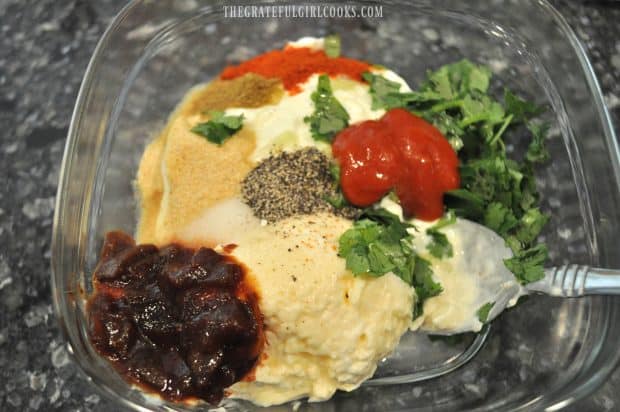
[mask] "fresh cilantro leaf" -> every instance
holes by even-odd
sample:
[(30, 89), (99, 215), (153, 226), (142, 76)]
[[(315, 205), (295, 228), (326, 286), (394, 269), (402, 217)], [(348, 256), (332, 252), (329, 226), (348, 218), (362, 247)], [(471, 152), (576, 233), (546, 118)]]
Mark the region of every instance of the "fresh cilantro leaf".
[(477, 316), (480, 322), (482, 323), (486, 323), (488, 319), (488, 316), (495, 303), (496, 302), (487, 302), (479, 308), (477, 312)]
[(191, 131), (204, 137), (209, 141), (216, 144), (221, 145), (229, 138), (242, 128), (244, 116), (242, 114), (238, 116), (228, 116), (220, 111), (212, 111), (208, 113), (210, 119), (206, 122), (200, 123), (193, 127)]
[(402, 252), (399, 244), (390, 243), (384, 240), (380, 240), (368, 244), (369, 273), (377, 275), (381, 275), (388, 272), (395, 272), (397, 268), (396, 262), (392, 258), (397, 256)]
[(339, 35), (330, 35), (325, 37), (324, 42), (324, 51), (328, 57), (335, 58), (340, 56), (341, 48), (341, 43)]
[(352, 273), (357, 274), (367, 274), (373, 276), (377, 276), (379, 275), (370, 271), (370, 264), (368, 256), (365, 250), (357, 250), (357, 249), (346, 256), (346, 266)]
[(533, 208), (526, 211), (519, 221), (519, 225), (515, 233), (515, 235), (522, 244), (529, 244), (534, 241), (544, 226), (548, 221), (550, 217), (540, 212), (539, 208)]
[(523, 174), (516, 163), (512, 162), (502, 154), (495, 155), (473, 159), (463, 164), (460, 169), (461, 179), (461, 183), (463, 187), (480, 197), (485, 205), (495, 202), (499, 202), (509, 208), (517, 207), (522, 195), (522, 184)]
[(465, 128), (480, 124), (480, 128), (489, 130), (485, 133), (487, 141), (499, 140), (499, 136), (494, 131), (495, 126), (505, 124), (505, 112), (502, 106), (485, 94), (489, 86), (490, 72), (485, 67), (476, 65), (466, 60), (445, 66), (434, 72), (430, 72), (428, 80), (420, 90), (408, 92), (401, 92), (399, 83), (387, 79), (379, 75), (368, 72), (363, 74), (363, 78), (369, 83), (373, 109), (380, 109), (405, 108), (432, 123), (446, 136), (455, 150), (460, 150), (463, 145), (463, 136)]
[(512, 229), (518, 224), (518, 221), (511, 209), (498, 202), (491, 202), (486, 209), (482, 223), (489, 228), (502, 236), (506, 235)]
[(431, 237), (431, 241), (427, 245), (427, 249), (431, 255), (439, 259), (446, 257), (453, 257), (453, 250), (452, 246), (447, 237), (444, 233), (434, 230), (427, 230), (427, 234)]
[(362, 237), (361, 233), (363, 225), (369, 221), (357, 221), (353, 229), (346, 230), (339, 238), (339, 255), (345, 257), (357, 246), (362, 243)]
[(415, 318), (422, 313), (422, 306), (425, 299), (437, 295), (443, 290), (440, 284), (433, 280), (433, 273), (429, 262), (416, 255), (413, 249), (412, 237), (407, 230), (411, 225), (401, 222), (398, 216), (384, 209), (366, 209), (360, 220), (356, 221), (353, 226), (341, 235), (339, 241), (339, 255), (346, 259), (346, 267), (355, 275), (382, 276), (390, 271), (407, 283), (415, 288), (417, 297), (416, 305), (413, 309)]
[(480, 122), (485, 122), (492, 125), (498, 124), (502, 122), (506, 113), (503, 108), (499, 103), (494, 101), (488, 96), (477, 93), (473, 93), (463, 97), (461, 107), (463, 114), (463, 119), (459, 122), (460, 127), (465, 127), (472, 124)]
[(434, 113), (433, 111), (422, 115), (424, 118), (438, 128), (443, 135), (447, 138), (454, 150), (458, 152), (464, 146), (463, 138), (465, 131), (460, 125), (460, 123), (458, 119), (444, 112)]
[(314, 110), (313, 114), (304, 118), (304, 121), (309, 124), (312, 136), (316, 140), (331, 143), (336, 134), (343, 129), (348, 126), (349, 115), (341, 104), (333, 94), (330, 81), (328, 75), (323, 74), (319, 76), (317, 89), (312, 93), (311, 98), (314, 104)]
[(210, 112), (211, 119), (212, 121), (220, 123), (229, 129), (233, 130), (237, 130), (241, 128), (243, 123), (244, 116), (242, 114), (238, 116), (227, 116), (222, 112), (212, 111), (214, 112)]
[(512, 253), (516, 253), (523, 249), (523, 244), (519, 241), (517, 237), (512, 234), (511, 234), (504, 236), (504, 241), (505, 239), (506, 245), (514, 252)]
[(524, 162), (521, 169), (523, 175), (521, 181), (520, 195), (521, 197), (518, 202), (518, 209), (523, 212), (538, 205), (539, 195), (537, 189), (532, 165)]
[(504, 102), (506, 109), (506, 113), (513, 114), (515, 122), (524, 122), (529, 119), (540, 114), (544, 111), (544, 108), (539, 106), (532, 102), (525, 101), (514, 94), (507, 88), (504, 91)]
[(416, 92), (400, 92), (401, 85), (397, 82), (389, 80), (380, 75), (369, 72), (364, 72), (361, 77), (370, 84), (369, 91), (371, 95), (372, 103), (371, 107), (373, 110), (380, 109), (384, 109), (389, 110), (395, 108), (416, 108), (408, 106), (415, 106), (420, 104), (438, 100), (440, 98), (439, 94), (431, 90)]
[(489, 86), (491, 74), (490, 70), (483, 66), (478, 66), (467, 60), (461, 60), (461, 61), (443, 66), (437, 70), (428, 74), (428, 82), (426, 88), (432, 88), (439, 92), (443, 99), (448, 100), (458, 98), (476, 90), (483, 93), (487, 92)]
[[(440, 96), (439, 100), (429, 107), (420, 106), (414, 107), (422, 117), (431, 122), (443, 132), (457, 151), (464, 146), (467, 135), (481, 135), (489, 145), (502, 147), (503, 142), (499, 138), (503, 132), (502, 127), (507, 127), (506, 114), (502, 105), (486, 94), (488, 90), (491, 74), (487, 67), (476, 65), (466, 59), (459, 62), (444, 66), (434, 72), (430, 72), (427, 81), (421, 89), (425, 92), (433, 91)], [(473, 137), (472, 146), (480, 146), (479, 139)]]
[[(363, 219), (355, 222), (353, 227), (342, 234), (339, 240), (339, 255), (347, 259), (347, 268), (351, 270), (354, 275), (366, 274), (374, 276), (380, 276), (391, 271), (406, 281), (412, 276), (407, 271), (407, 264), (408, 256), (413, 254), (410, 237), (406, 232), (403, 238), (401, 230), (395, 224), (385, 225), (379, 222), (368, 219)], [(406, 242), (400, 241), (404, 238)]]
[(374, 110), (383, 108), (388, 109), (402, 107), (406, 104), (403, 100), (399, 91), (400, 89), (400, 84), (389, 80), (379, 75), (374, 74), (370, 72), (366, 72), (362, 74), (362, 78), (370, 85), (369, 90), (371, 95), (372, 103), (371, 108)]
[(485, 201), (481, 196), (466, 189), (457, 189), (445, 193), (445, 201), (449, 208), (453, 210), (458, 216), (478, 221), (483, 214), (485, 209)]
[(506, 259), (504, 261), (505, 266), (514, 274), (521, 284), (525, 284), (539, 280), (544, 277), (544, 263), (548, 256), (547, 248), (544, 244), (540, 244), (531, 248), (519, 251), (512, 258)]
[[(429, 72), (426, 80), (419, 89), (409, 93), (401, 93), (397, 83), (367, 75), (373, 100), (380, 108), (402, 107), (434, 124), (448, 139), (459, 155), (461, 188), (444, 194), (445, 204), (458, 215), (485, 225), (500, 234), (515, 254), (513, 265), (516, 269), (515, 276), (524, 282), (540, 275), (544, 262), (534, 266), (524, 251), (537, 250), (536, 240), (548, 219), (538, 208), (538, 193), (535, 182), (533, 165), (548, 160), (549, 156), (544, 145), (549, 126), (535, 122), (533, 118), (543, 112), (542, 108), (517, 96), (509, 90), (504, 90), (503, 101), (499, 101), (489, 93), (491, 74), (489, 69), (466, 60), (462, 60)], [(514, 125), (525, 124), (531, 138), (524, 159), (519, 161), (508, 158), (506, 151), (507, 134)], [(445, 239), (431, 231), (432, 240), (428, 249), (436, 256), (448, 253)]]
[(379, 234), (380, 226), (368, 219), (363, 219), (355, 222), (353, 227), (342, 234), (339, 239), (339, 253), (341, 256), (346, 255), (351, 251), (357, 247), (363, 246), (377, 239)]
[(426, 300), (439, 294), (444, 290), (439, 283), (434, 281), (432, 276), (433, 274), (432, 270), (428, 261), (416, 255), (413, 277), (413, 285), (416, 291), (417, 299), (414, 311), (414, 319), (423, 313), (423, 305)]
[[(494, 230), (505, 239), (507, 244), (515, 253), (531, 247), (549, 219), (536, 206), (538, 196), (531, 168), (526, 164), (521, 167), (515, 162), (507, 158), (502, 154), (471, 159), (461, 166), (461, 182), (468, 192), (476, 195), (481, 200), (483, 212), (481, 216), (469, 212), (468, 217)], [(518, 274), (513, 272), (520, 281), (532, 277)], [(539, 272), (543, 273), (541, 264)], [(457, 213), (462, 212), (457, 208)]]
[(420, 289), (416, 289), (418, 297), (422, 301), (426, 299), (440, 294), (443, 290), (442, 286), (437, 282), (434, 281), (432, 276), (433, 274), (429, 261), (418, 256), (417, 256), (415, 261), (414, 276), (414, 286)]
[(383, 208), (366, 208), (362, 214), (362, 217), (367, 218), (371, 220), (376, 221), (381, 223), (387, 227), (392, 227), (397, 233), (399, 237), (404, 237), (408, 235), (407, 229), (413, 226), (405, 222), (401, 222), (400, 218), (395, 214)]
[(367, 244), (378, 238), (378, 227), (372, 222), (367, 220), (357, 221), (353, 228), (346, 231), (339, 237), (339, 255), (346, 259), (346, 267), (354, 274), (370, 273), (370, 264), (367, 255)]
[(490, 82), (491, 74), (487, 67), (476, 65), (469, 61), (463, 60), (443, 67), (434, 72), (430, 72), (427, 81), (421, 91), (432, 91), (442, 96), (436, 103), (429, 107), (413, 107), (422, 117), (431, 122), (443, 132), (456, 150), (460, 150), (469, 139), (472, 151), (480, 146), (480, 139), (475, 137), (482, 137), (491, 150), (504, 150), (504, 143), (501, 136), (512, 121), (513, 115), (507, 112), (501, 104), (487, 94)]
[(427, 249), (431, 255), (437, 258), (452, 257), (453, 255), (453, 248), (446, 235), (438, 230), (441, 229), (456, 222), (456, 217), (453, 211), (449, 211), (446, 215), (440, 219), (437, 223), (425, 231), (431, 237), (431, 241), (427, 244)]
[(489, 86), (491, 77), (491, 72), (489, 68), (481, 65), (476, 65), (471, 62), (467, 60), (463, 60), (460, 62), (461, 70), (467, 73), (468, 79), (468, 84), (464, 91), (471, 90), (477, 90), (484, 93), (488, 91)]
[(532, 134), (532, 139), (527, 149), (526, 158), (530, 163), (541, 163), (547, 161), (549, 158), (549, 154), (545, 146), (545, 142), (550, 127), (548, 123), (541, 123), (539, 124), (530, 122), (526, 126)]

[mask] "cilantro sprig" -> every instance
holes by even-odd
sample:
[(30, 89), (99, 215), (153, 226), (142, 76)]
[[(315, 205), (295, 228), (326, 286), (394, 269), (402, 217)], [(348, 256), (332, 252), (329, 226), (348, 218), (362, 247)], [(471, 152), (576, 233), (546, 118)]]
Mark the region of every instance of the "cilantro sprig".
[(453, 248), (447, 237), (447, 236), (439, 230), (456, 222), (456, 216), (453, 211), (449, 211), (446, 215), (439, 220), (436, 224), (426, 230), (426, 233), (430, 236), (431, 240), (427, 245), (427, 249), (431, 255), (439, 259), (445, 258), (453, 256)]
[[(401, 91), (401, 85), (378, 74), (367, 72), (362, 76), (369, 85), (373, 109), (404, 108), (434, 124), (449, 140), (454, 149), (458, 151), (460, 162), (461, 188), (450, 192), (446, 196), (446, 204), (459, 216), (467, 218), (487, 226), (502, 236), (513, 252), (513, 258), (506, 260), (505, 264), (522, 284), (538, 280), (544, 275), (543, 269), (547, 254), (546, 247), (536, 240), (549, 218), (539, 209), (538, 202), (539, 197), (534, 180), (534, 166), (548, 160), (549, 156), (545, 147), (548, 125), (534, 120), (544, 109), (519, 97), (506, 88), (501, 102), (490, 94), (491, 74), (489, 69), (466, 60), (462, 60), (428, 73), (420, 88), (411, 92)], [(521, 160), (510, 159), (506, 152), (506, 131), (524, 125), (530, 136), (527, 151)], [(450, 250), (447, 238), (438, 231), (430, 230), (429, 253), (437, 257), (449, 256)]]
[(396, 215), (384, 209), (374, 209), (370, 208), (365, 211), (360, 219), (356, 221), (352, 227), (342, 234), (339, 240), (339, 255), (346, 259), (346, 266), (355, 276), (364, 275), (376, 277), (392, 272), (408, 284), (414, 287), (417, 295), (416, 305), (413, 310), (415, 318), (421, 314), (424, 301), (429, 298), (438, 295), (442, 290), (441, 285), (434, 281), (430, 263), (415, 253), (412, 242), (413, 238), (408, 229), (413, 226), (401, 221)]
[(220, 111), (210, 111), (208, 115), (210, 119), (206, 122), (200, 123), (193, 127), (191, 131), (206, 138), (209, 141), (216, 144), (221, 145), (229, 138), (242, 128), (244, 116), (242, 114), (238, 116), (229, 116)]
[(514, 257), (505, 260), (505, 265), (523, 284), (537, 281), (544, 277), (544, 263), (548, 257), (547, 247), (543, 244), (539, 244), (535, 246), (525, 249), (518, 250)]
[(330, 143), (338, 132), (347, 127), (350, 117), (346, 110), (333, 94), (330, 80), (328, 75), (322, 74), (318, 79), (317, 89), (312, 93), (311, 98), (314, 104), (314, 111), (312, 115), (304, 117), (304, 121), (309, 124), (312, 136), (315, 140)]
[(440, 283), (433, 280), (433, 272), (429, 261), (418, 256), (417, 255), (415, 263), (413, 281), (413, 285), (416, 292), (417, 298), (413, 313), (413, 317), (414, 319), (423, 314), (423, 305), (426, 300), (432, 297), (439, 295), (443, 290), (443, 288)]

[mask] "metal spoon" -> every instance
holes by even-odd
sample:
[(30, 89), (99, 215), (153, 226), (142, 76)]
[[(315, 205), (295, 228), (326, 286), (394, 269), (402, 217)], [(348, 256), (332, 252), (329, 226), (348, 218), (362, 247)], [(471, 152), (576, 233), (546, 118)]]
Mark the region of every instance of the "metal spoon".
[[(614, 269), (595, 268), (583, 265), (570, 264), (546, 269), (544, 278), (538, 281), (528, 284), (523, 287), (526, 292), (542, 293), (550, 296), (570, 298), (591, 295), (615, 295), (620, 294), (620, 270)], [(489, 321), (495, 318), (505, 309), (507, 304), (514, 296), (510, 289), (504, 289), (498, 295), (492, 308), (489, 313), (488, 318)]]
[[(439, 346), (430, 342), (423, 334), (415, 333), (408, 333), (402, 340), (394, 355), (386, 360), (384, 365), (379, 365), (379, 369), (373, 378), (363, 384), (369, 386), (384, 385), (407, 382), (419, 382), (446, 374), (462, 366), (471, 360), (483, 346), (491, 325), (487, 324), (478, 334), (474, 335), (474, 339), (456, 347), (448, 346)], [(538, 294), (545, 294), (552, 296), (570, 298), (591, 295), (613, 295), (620, 294), (620, 270), (596, 268), (573, 264), (545, 269), (545, 278), (522, 287), (515, 279), (514, 284), (498, 293), (492, 309), (489, 313), (487, 322), (495, 318), (508, 306), (508, 302), (514, 299), (515, 295)], [(417, 365), (396, 376), (392, 372), (394, 362), (400, 365), (404, 363)], [(444, 332), (432, 331), (436, 334), (451, 334), (447, 331)]]

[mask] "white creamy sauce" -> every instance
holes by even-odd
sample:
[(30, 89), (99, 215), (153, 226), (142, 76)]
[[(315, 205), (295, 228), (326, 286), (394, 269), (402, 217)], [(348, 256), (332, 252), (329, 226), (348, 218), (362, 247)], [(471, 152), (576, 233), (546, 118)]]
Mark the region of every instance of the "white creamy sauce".
[[(427, 251), (427, 246), (431, 239), (426, 230), (437, 222), (427, 222), (415, 219), (408, 221), (416, 227), (408, 230), (414, 238), (413, 247), (417, 254), (431, 262), (434, 280), (440, 283), (444, 292), (427, 300), (424, 304), (423, 320), (416, 320), (421, 330), (441, 334), (451, 334), (469, 331), (479, 331), (483, 325), (478, 318), (478, 311), (483, 304), (494, 302), (497, 296), (507, 296), (507, 302), (497, 302), (498, 307), (513, 306), (524, 291), (510, 271), (505, 266), (502, 260), (512, 257), (512, 253), (501, 237), (491, 230), (478, 224), (458, 217), (455, 223), (440, 229), (447, 237), (453, 248), (453, 257), (439, 259), (434, 257)], [(384, 197), (380, 205), (403, 219), (402, 210), (398, 204)]]
[[(244, 114), (244, 127), (251, 127), (256, 137), (256, 148), (250, 159), (257, 162), (267, 157), (274, 152), (297, 150), (304, 147), (314, 146), (325, 152), (329, 153), (331, 149), (329, 144), (317, 141), (312, 137), (309, 126), (303, 119), (307, 116), (311, 116), (315, 108), (310, 96), (316, 90), (319, 76), (314, 74), (301, 87), (302, 91), (293, 95), (286, 94), (277, 104), (254, 108), (234, 108), (226, 110), (226, 114), (235, 115)], [(331, 80), (334, 95), (346, 110), (350, 117), (349, 123), (353, 124), (361, 121), (380, 118), (386, 112), (382, 110), (371, 110), (371, 97), (368, 90), (368, 85), (343, 77), (339, 77)]]
[(295, 41), (291, 41), (286, 44), (289, 46), (299, 48), (309, 48), (315, 50), (324, 50), (324, 38), (319, 38), (307, 36), (308, 37), (303, 37)]
[[(314, 146), (330, 155), (332, 150), (327, 143), (314, 140), (311, 135), (309, 125), (303, 120), (307, 116), (313, 115), (314, 107), (311, 96), (317, 87), (319, 75), (314, 74), (306, 82), (300, 85), (301, 92), (292, 95), (287, 92), (278, 103), (257, 108), (232, 108), (225, 110), (228, 115), (244, 115), (244, 126), (252, 129), (256, 136), (256, 148), (251, 157), (253, 161), (257, 162), (278, 151), (293, 151), (305, 147)], [(349, 124), (353, 124), (366, 120), (376, 120), (385, 114), (385, 109), (375, 110), (371, 109), (371, 98), (368, 85), (343, 76), (330, 79), (334, 95), (346, 110), (350, 117)], [(323, 49), (323, 39), (306, 37), (294, 42), (287, 43), (295, 47), (308, 47), (316, 49)], [(404, 80), (394, 72), (384, 69), (372, 69), (372, 71), (401, 84), (403, 92), (411, 90)]]
[(455, 333), (480, 330), (483, 324), (479, 321), (478, 310), (486, 303), (494, 303), (497, 296), (504, 295), (503, 291), (507, 290), (512, 297), (507, 306), (514, 305), (522, 290), (512, 273), (505, 267), (503, 260), (512, 257), (512, 253), (500, 236), (483, 226), (464, 219), (458, 219), (455, 223), (439, 230), (446, 235), (452, 246), (454, 254), (451, 258), (437, 259), (430, 256), (426, 250), (426, 246), (430, 240), (426, 233), (414, 237), (414, 247), (419, 254), (431, 259), (435, 277), (444, 289), (441, 294), (426, 301), (424, 305), (424, 323), (420, 329), (437, 333)]

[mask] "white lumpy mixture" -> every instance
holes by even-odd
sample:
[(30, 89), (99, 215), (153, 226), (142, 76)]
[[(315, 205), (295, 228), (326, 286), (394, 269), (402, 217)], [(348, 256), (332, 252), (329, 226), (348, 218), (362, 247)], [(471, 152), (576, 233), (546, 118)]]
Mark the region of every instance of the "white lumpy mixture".
[(309, 397), (310, 401), (328, 400), (337, 389), (351, 391), (374, 374), (379, 360), (391, 353), (404, 333), (410, 326), (415, 295), (412, 288), (393, 274), (378, 277), (354, 276), (345, 267), (345, 261), (337, 255), (338, 238), (352, 225), (350, 220), (324, 213), (290, 218), (248, 233), (232, 254), (249, 268), (249, 273), (260, 294), (259, 306), (265, 319), (267, 345), (265, 349), (265, 358), (258, 365), (253, 382), (239, 382), (230, 388), (233, 396), (251, 400), (260, 405), (271, 405), (302, 397)]

